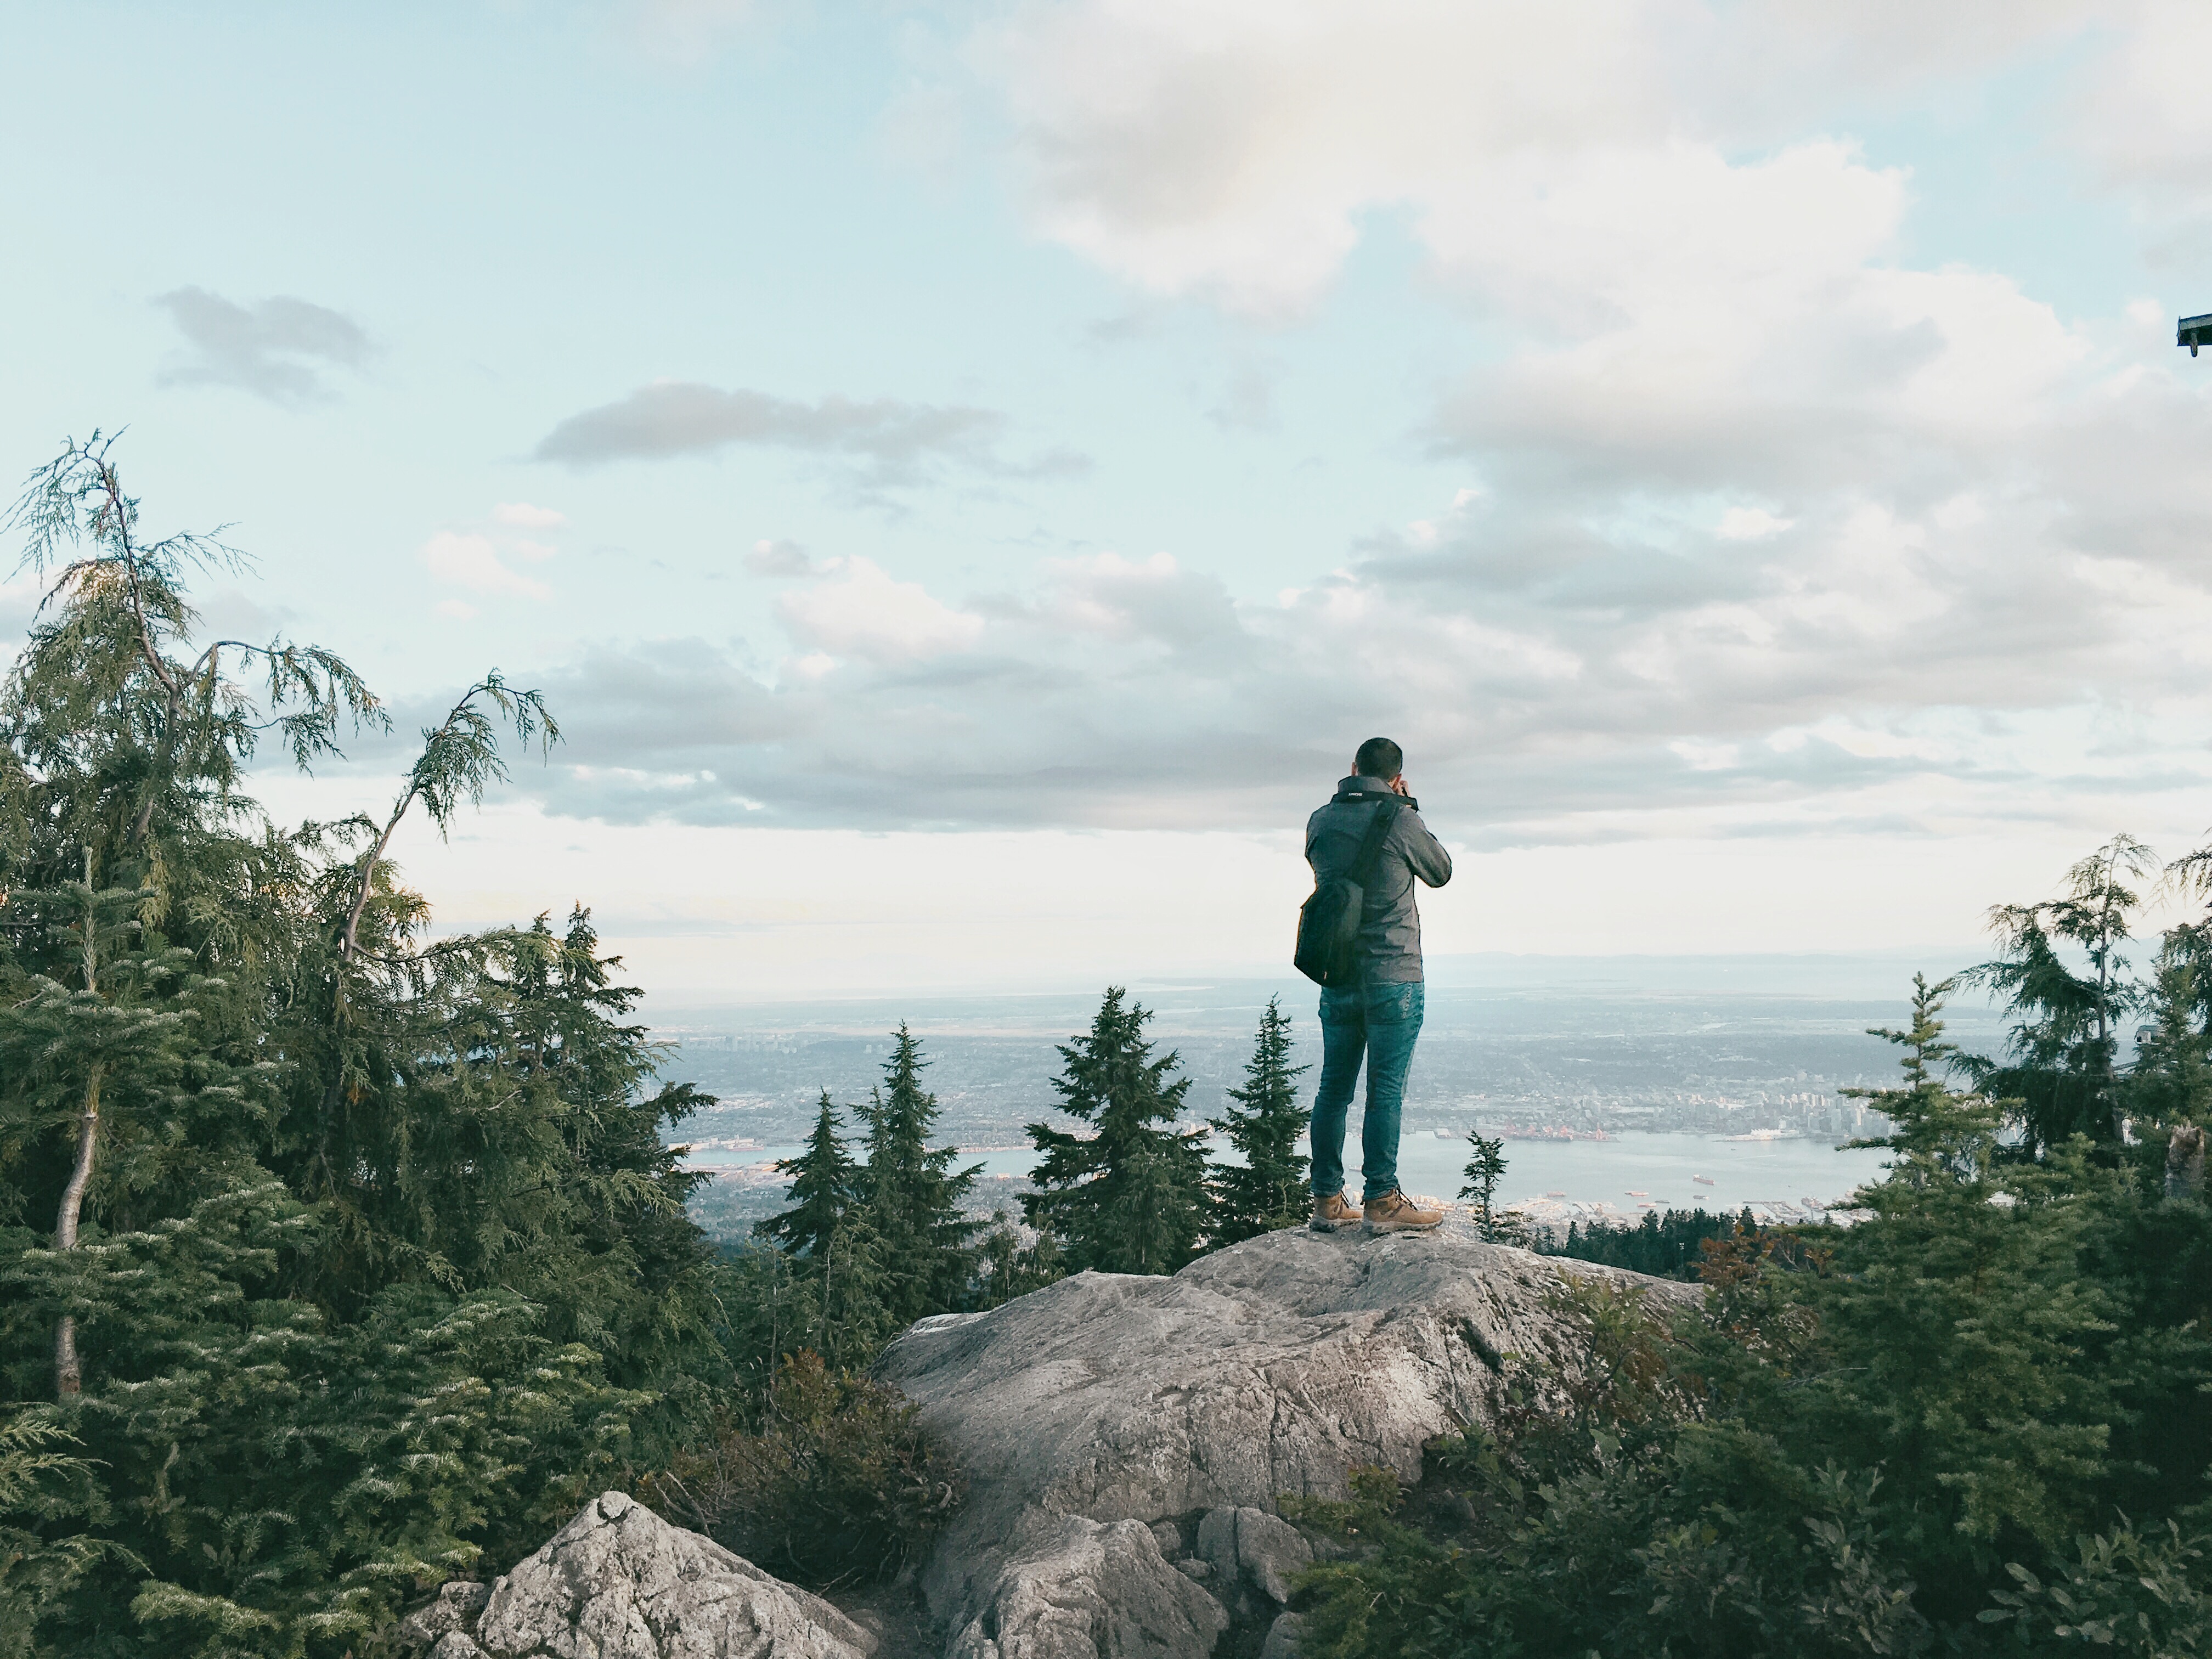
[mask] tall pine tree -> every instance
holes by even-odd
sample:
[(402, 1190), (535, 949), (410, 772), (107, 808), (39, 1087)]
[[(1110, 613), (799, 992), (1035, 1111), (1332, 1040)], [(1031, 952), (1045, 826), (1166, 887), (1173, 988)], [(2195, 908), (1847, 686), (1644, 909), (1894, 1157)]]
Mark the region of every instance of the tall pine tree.
[(796, 1266), (815, 1289), (816, 1322), (791, 1351), (811, 1342), (834, 1369), (866, 1365), (898, 1325), (884, 1304), (886, 1254), (884, 1243), (860, 1198), (863, 1168), (853, 1158), (840, 1133), (837, 1113), (825, 1088), (821, 1093), (817, 1124), (801, 1156), (776, 1164), (777, 1172), (791, 1176), (793, 1207), (756, 1224), (755, 1231), (797, 1259)]
[[(2001, 957), (1970, 970), (1960, 979), (2002, 995), (2015, 1024), (2008, 1033), (2009, 1054), (2001, 1059), (1962, 1054), (1959, 1062), (1981, 1095), (2017, 1102), (2018, 1120), (2027, 1149), (2040, 1152), (2059, 1146), (2076, 1132), (2108, 1143), (2121, 1143), (2124, 1109), (2116, 1062), (2120, 1022), (2142, 999), (2140, 989), (2123, 977), (2131, 916), (2142, 901), (2130, 885), (2156, 873), (2160, 866), (2148, 847), (2123, 833), (2069, 869), (2066, 892), (2057, 899), (1994, 908), (1989, 924), (2004, 948)], [(2087, 972), (2077, 971), (2074, 961), (2084, 958)]]
[(1501, 1139), (1486, 1139), (1477, 1133), (1470, 1133), (1472, 1153), (1464, 1170), (1465, 1184), (1458, 1192), (1461, 1198), (1474, 1200), (1476, 1226), (1485, 1238), (1494, 1237), (1497, 1225), (1494, 1204), (1497, 1190), (1508, 1168)]
[(2167, 931), (2154, 963), (2144, 1008), (2152, 1023), (2141, 1033), (2123, 1096), (2138, 1138), (2182, 1126), (2201, 1126), (2212, 1117), (2212, 1034), (2204, 1018), (2207, 957), (2203, 924), (2190, 923)]
[(838, 1117), (826, 1087), (821, 1091), (817, 1121), (805, 1151), (798, 1158), (777, 1162), (775, 1170), (792, 1178), (790, 1194), (794, 1207), (756, 1224), (755, 1234), (772, 1241), (791, 1254), (819, 1259), (826, 1255), (832, 1237), (858, 1196), (859, 1168), (838, 1131)]
[(1298, 1101), (1295, 1080), (1310, 1067), (1290, 1066), (1291, 1021), (1280, 1011), (1279, 1000), (1272, 998), (1261, 1018), (1243, 1087), (1228, 1091), (1232, 1104), (1215, 1123), (1243, 1162), (1215, 1164), (1209, 1176), (1210, 1246), (1217, 1248), (1304, 1220), (1310, 1203), (1309, 1159), (1294, 1150), (1308, 1119)]
[(1027, 1130), (1042, 1157), (1031, 1176), (1039, 1190), (1022, 1199), (1030, 1224), (1060, 1236), (1071, 1268), (1147, 1274), (1172, 1273), (1190, 1261), (1206, 1223), (1206, 1158), (1199, 1138), (1180, 1133), (1176, 1122), (1190, 1081), (1171, 1077), (1180, 1061), (1173, 1052), (1155, 1060), (1142, 1033), (1150, 1014), (1117, 987), (1108, 989), (1091, 1031), (1059, 1048), (1066, 1073), (1053, 1082), (1067, 1113), (1095, 1127), (1087, 1139), (1033, 1122)]
[(954, 1170), (957, 1147), (928, 1147), (939, 1109), (934, 1097), (921, 1087), (921, 1073), (927, 1065), (920, 1042), (902, 1021), (894, 1036), (894, 1051), (884, 1065), (884, 1082), (862, 1112), (867, 1121), (868, 1162), (857, 1177), (860, 1206), (882, 1250), (881, 1299), (896, 1326), (959, 1307), (971, 1276), (976, 1223), (966, 1218), (962, 1206), (982, 1166)]

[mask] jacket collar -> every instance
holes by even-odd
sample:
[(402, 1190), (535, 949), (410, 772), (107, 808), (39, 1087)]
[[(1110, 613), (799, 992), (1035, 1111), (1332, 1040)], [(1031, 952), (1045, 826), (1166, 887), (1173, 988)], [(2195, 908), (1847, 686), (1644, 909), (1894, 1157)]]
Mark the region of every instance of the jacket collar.
[(1418, 811), (1418, 801), (1412, 798), (1398, 796), (1386, 781), (1369, 775), (1355, 775), (1340, 780), (1333, 800), (1336, 802), (1359, 802), (1373, 799), (1392, 799), (1402, 801), (1407, 808)]

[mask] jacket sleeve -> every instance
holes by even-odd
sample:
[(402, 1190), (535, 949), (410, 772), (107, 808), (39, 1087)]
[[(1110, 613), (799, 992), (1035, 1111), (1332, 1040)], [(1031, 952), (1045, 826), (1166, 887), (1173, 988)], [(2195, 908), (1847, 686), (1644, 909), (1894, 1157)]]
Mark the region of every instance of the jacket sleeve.
[(1454, 869), (1449, 854), (1428, 830), (1417, 811), (1402, 811), (1393, 829), (1392, 840), (1398, 842), (1412, 871), (1423, 884), (1438, 889), (1449, 881)]

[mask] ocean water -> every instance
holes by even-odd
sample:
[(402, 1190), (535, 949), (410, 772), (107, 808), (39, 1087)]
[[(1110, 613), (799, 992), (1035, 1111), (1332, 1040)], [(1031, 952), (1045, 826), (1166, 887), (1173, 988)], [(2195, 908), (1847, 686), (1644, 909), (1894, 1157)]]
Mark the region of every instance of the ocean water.
[[(1708, 1135), (1628, 1132), (1603, 1141), (1507, 1140), (1504, 1147), (1508, 1170), (1498, 1191), (1501, 1201), (1511, 1203), (1561, 1194), (1566, 1202), (1633, 1211), (1646, 1202), (1655, 1208), (1725, 1208), (1790, 1205), (1826, 1208), (1866, 1182), (1881, 1178), (1887, 1154), (1875, 1149), (1839, 1150), (1827, 1141), (1797, 1139), (1746, 1141)], [(1401, 1139), (1399, 1164), (1401, 1184), (1410, 1192), (1449, 1198), (1460, 1189), (1469, 1149), (1464, 1141), (1407, 1134)], [(1347, 1136), (1347, 1166), (1358, 1164), (1357, 1139)]]
[[(1861, 1185), (1881, 1178), (1887, 1154), (1875, 1149), (1843, 1150), (1817, 1139), (1741, 1140), (1698, 1134), (1627, 1132), (1604, 1140), (1513, 1139), (1504, 1143), (1507, 1172), (1499, 1189), (1500, 1202), (1514, 1203), (1560, 1194), (1562, 1203), (1599, 1206), (1633, 1217), (1641, 1206), (1738, 1210), (1744, 1206), (1826, 1208)], [(1465, 1139), (1409, 1130), (1401, 1137), (1400, 1182), (1411, 1194), (1449, 1199), (1459, 1192), (1470, 1150)], [(689, 1160), (694, 1168), (769, 1179), (769, 1164), (799, 1154), (798, 1145), (750, 1150), (700, 1150)], [(985, 1181), (1024, 1177), (1036, 1162), (1033, 1149), (1024, 1146), (978, 1150), (963, 1156), (962, 1165), (981, 1164)], [(1348, 1186), (1358, 1185), (1358, 1120), (1355, 1117), (1347, 1136)]]

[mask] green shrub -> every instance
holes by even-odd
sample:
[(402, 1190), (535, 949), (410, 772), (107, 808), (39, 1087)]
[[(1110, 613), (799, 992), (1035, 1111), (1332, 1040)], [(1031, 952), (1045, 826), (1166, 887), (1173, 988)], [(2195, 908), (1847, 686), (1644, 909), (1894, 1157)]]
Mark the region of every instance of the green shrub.
[(958, 1504), (963, 1490), (956, 1468), (927, 1438), (915, 1419), (917, 1409), (893, 1390), (851, 1373), (834, 1372), (811, 1350), (788, 1358), (775, 1377), (758, 1428), (730, 1425), (711, 1444), (680, 1455), (667, 1472), (647, 1483), (646, 1497), (669, 1518), (703, 1532), (778, 1576), (817, 1587), (896, 1574), (919, 1559)]

